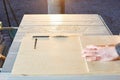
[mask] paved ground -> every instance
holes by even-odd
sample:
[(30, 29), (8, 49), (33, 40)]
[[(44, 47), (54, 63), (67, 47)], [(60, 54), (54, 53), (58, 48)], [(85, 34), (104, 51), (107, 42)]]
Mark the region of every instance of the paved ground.
[[(91, 14), (95, 13), (99, 14), (103, 17), (110, 29), (113, 33), (114, 34), (118, 34), (120, 31), (120, 0), (66, 0), (66, 13), (69, 14), (79, 14), (83, 13), (81, 14), (87, 13)], [(20, 24), (20, 22), (24, 14), (32, 14), (36, 13), (40, 14), (44, 13), (47, 14), (47, 1), (45, 0), (10, 0), (11, 4), (14, 9), (17, 16), (17, 18)], [(4, 26), (7, 26), (8, 24), (6, 18), (6, 16), (4, 12), (2, 0), (0, 0), (0, 20), (3, 21)], [(11, 13), (9, 10), (9, 12), (11, 23), (14, 26), (16, 26), (16, 24), (12, 16), (11, 17)]]

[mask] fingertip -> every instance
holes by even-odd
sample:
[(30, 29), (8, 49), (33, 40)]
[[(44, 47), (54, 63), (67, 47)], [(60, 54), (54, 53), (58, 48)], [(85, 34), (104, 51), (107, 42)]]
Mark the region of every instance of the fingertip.
[(90, 45), (86, 46), (86, 49), (93, 50), (97, 50), (99, 48), (97, 46), (93, 45)]
[(87, 56), (83, 54), (82, 57), (85, 58)]
[(92, 60), (91, 59), (87, 59), (86, 57), (86, 61), (91, 62)]

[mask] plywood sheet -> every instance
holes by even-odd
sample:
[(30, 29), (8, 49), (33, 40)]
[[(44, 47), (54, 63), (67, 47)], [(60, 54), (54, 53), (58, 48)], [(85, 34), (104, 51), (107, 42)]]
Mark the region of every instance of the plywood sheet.
[(81, 58), (80, 37), (78, 36), (60, 37), (53, 37), (43, 38), (39, 38), (37, 42), (37, 46), (35, 50), (34, 47), (34, 42), (35, 40), (31, 37), (34, 35), (30, 35), (23, 38), (22, 43), (20, 47), (20, 49), (15, 62), (12, 72), (12, 74), (19, 75), (68, 75), (73, 74), (71, 75), (80, 74), (84, 74), (88, 72), (86, 66), (86, 65), (83, 58)]
[[(106, 62), (94, 61), (92, 62), (87, 62), (88, 68), (90, 73), (96, 73), (99, 74), (97, 73), (108, 74), (115, 73), (120, 74), (120, 61), (114, 61)], [(87, 45), (102, 45), (115, 44), (120, 43), (120, 36), (83, 36), (79, 39), (81, 39), (81, 44), (83, 50)]]
[(28, 14), (24, 15), (24, 17), (20, 25), (22, 26), (23, 25), (27, 25), (25, 24), (29, 22), (31, 25), (32, 23), (35, 24), (33, 22), (37, 21), (38, 23), (38, 21), (41, 22), (62, 22), (60, 21), (65, 22), (71, 21), (69, 22), (73, 21), (71, 22), (84, 21), (101, 21), (101, 19), (100, 19), (98, 14), (61, 14), (63, 15), (59, 14), (48, 14), (50, 15), (42, 14)]
[(75, 26), (69, 25), (71, 26), (28, 26), (22, 27), (21, 25), (21, 29), (18, 30), (22, 32), (32, 33), (36, 32), (36, 33), (40, 32), (41, 33), (63, 33), (61, 34), (66, 33), (78, 33), (82, 35), (109, 35), (112, 33), (104, 26), (85, 26), (73, 25)]
[(97, 25), (95, 26), (100, 25), (104, 25), (100, 18), (101, 17), (97, 14), (61, 14), (63, 15), (59, 14), (61, 15), (57, 14), (48, 14), (50, 15), (42, 14), (31, 14), (27, 15), (24, 15), (24, 18), (23, 18), (21, 23), (20, 26), (32, 25), (36, 26), (34, 25), (73, 25), (74, 22), (74, 25), (85, 25), (83, 26), (88, 25)]
[(79, 33), (85, 35), (110, 35), (111, 33), (107, 26), (104, 23), (104, 22), (101, 17), (97, 14), (65, 14), (61, 15), (57, 14), (52, 14), (48, 15), (44, 14), (40, 15), (39, 14), (37, 15), (32, 14), (28, 15), (24, 15), (24, 17), (20, 25), (20, 29), (21, 27), (22, 31), (27, 32), (32, 32), (30, 33), (37, 32), (50, 32), (48, 33), (53, 32), (59, 33), (58, 32), (64, 33), (62, 32), (73, 33)]
[(43, 26), (51, 25), (55, 26), (53, 25), (69, 25), (67, 26), (72, 25), (74, 25), (72, 26), (76, 25), (89, 26), (87, 25), (92, 26), (98, 26), (102, 25), (103, 26), (104, 25), (102, 21), (98, 20), (100, 21), (94, 20), (89, 20), (83, 21), (85, 20), (75, 21), (65, 21), (67, 22), (61, 21), (47, 21), (41, 22), (43, 21), (40, 22), (39, 20), (35, 20), (31, 19), (31, 21), (22, 22), (25, 24), (21, 25), (22, 26), (29, 26), (27, 25), (33, 26), (38, 25), (42, 26), (45, 25)]

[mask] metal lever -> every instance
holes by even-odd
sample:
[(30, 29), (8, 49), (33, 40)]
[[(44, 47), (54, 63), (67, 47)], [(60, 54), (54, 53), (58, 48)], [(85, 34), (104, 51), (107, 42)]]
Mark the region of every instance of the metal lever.
[(9, 30), (18, 29), (18, 27), (0, 27), (0, 30)]

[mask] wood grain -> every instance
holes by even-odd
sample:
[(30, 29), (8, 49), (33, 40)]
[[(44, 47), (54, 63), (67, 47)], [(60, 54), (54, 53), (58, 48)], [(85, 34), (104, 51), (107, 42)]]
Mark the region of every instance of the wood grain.
[(17, 56), (12, 72), (13, 74), (18, 75), (52, 75), (72, 75), (83, 74), (87, 73), (87, 70), (86, 65), (83, 58), (81, 58), (81, 56), (80, 51), (81, 53), (80, 44), (80, 37), (73, 36), (67, 37), (54, 37), (42, 38), (38, 38), (37, 45), (36, 44), (36, 49), (34, 49), (34, 39), (32, 37), (33, 35), (29, 36), (26, 36), (22, 41), (22, 45), (21, 43), (20, 49)]

